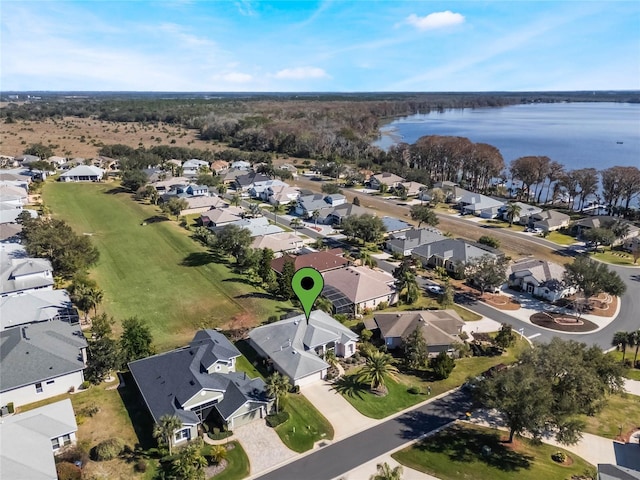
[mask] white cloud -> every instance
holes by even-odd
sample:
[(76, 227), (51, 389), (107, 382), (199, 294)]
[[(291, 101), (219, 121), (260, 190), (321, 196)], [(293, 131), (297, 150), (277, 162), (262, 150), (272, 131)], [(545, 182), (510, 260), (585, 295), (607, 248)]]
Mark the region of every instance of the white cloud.
[(245, 83), (249, 82), (253, 80), (253, 76), (249, 74), (238, 72), (230, 72), (219, 76), (219, 78), (227, 82), (232, 83)]
[(415, 27), (420, 30), (431, 30), (444, 28), (464, 23), (465, 17), (461, 14), (448, 11), (436, 12), (420, 17), (415, 14), (409, 15), (406, 19), (406, 23)]
[(172, 36), (178, 41), (180, 46), (192, 47), (211, 46), (216, 45), (212, 41), (206, 38), (197, 36), (186, 32), (184, 27), (180, 25), (172, 23), (164, 23), (157, 27), (160, 31)]
[(314, 67), (297, 67), (295, 68), (286, 68), (277, 72), (273, 77), (280, 79), (287, 79), (298, 80), (318, 78), (331, 78), (322, 68)]
[(241, 15), (246, 16), (256, 16), (257, 14), (255, 9), (250, 0), (241, 0), (236, 2), (235, 1), (235, 5)]

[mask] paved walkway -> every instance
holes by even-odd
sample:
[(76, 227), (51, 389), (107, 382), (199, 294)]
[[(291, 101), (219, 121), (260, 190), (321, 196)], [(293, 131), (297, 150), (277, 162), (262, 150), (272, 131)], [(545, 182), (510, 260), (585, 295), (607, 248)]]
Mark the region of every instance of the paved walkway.
[[(366, 463), (338, 477), (333, 480), (370, 480), (371, 476), (377, 472), (377, 464), (388, 463), (393, 469), (400, 464), (391, 457), (391, 453), (388, 453)], [(406, 480), (438, 480), (438, 478), (412, 469), (406, 466), (402, 466), (403, 471), (401, 479)]]
[(640, 396), (640, 381), (635, 380), (625, 379), (625, 383), (624, 387), (626, 392), (631, 394)]
[(462, 328), (466, 333), (473, 335), (473, 333), (486, 333), (499, 331), (501, 327), (500, 323), (487, 317), (483, 317), (482, 319), (476, 321), (472, 321), (466, 322)]
[(334, 429), (334, 437), (333, 442), (368, 428), (376, 424), (377, 420), (364, 416), (359, 412), (340, 394), (333, 389), (331, 384), (323, 381), (301, 387), (301, 391), (304, 395), (327, 419), (332, 425)]
[(287, 448), (282, 442), (274, 429), (268, 427), (264, 421), (256, 421), (244, 426), (233, 428), (234, 433), (233, 437), (240, 442), (248, 456), (250, 464), (250, 473), (254, 474), (262, 472), (288, 460), (292, 459), (298, 454)]

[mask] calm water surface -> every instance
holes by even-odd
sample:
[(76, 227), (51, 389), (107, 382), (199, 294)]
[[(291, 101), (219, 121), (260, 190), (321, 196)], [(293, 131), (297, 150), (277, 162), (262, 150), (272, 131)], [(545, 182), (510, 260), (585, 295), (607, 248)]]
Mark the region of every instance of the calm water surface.
[(507, 107), (450, 110), (400, 118), (381, 128), (381, 138), (374, 144), (385, 149), (398, 142), (414, 143), (420, 136), (433, 135), (464, 136), (474, 142), (488, 143), (499, 148), (507, 165), (514, 158), (531, 155), (545, 155), (565, 165), (567, 169), (592, 167), (599, 170), (617, 165), (640, 166), (640, 104), (604, 103), (521, 104)]

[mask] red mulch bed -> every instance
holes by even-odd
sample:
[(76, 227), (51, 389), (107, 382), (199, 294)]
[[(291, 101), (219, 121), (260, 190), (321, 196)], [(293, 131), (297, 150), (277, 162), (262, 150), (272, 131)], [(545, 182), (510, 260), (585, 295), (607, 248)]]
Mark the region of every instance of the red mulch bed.
[(534, 324), (538, 326), (559, 331), (568, 332), (589, 332), (598, 328), (598, 326), (592, 322), (583, 318), (579, 318), (582, 324), (576, 324), (566, 323), (560, 324), (555, 322), (549, 315), (565, 318), (572, 318), (577, 319), (577, 317), (565, 314), (544, 313), (540, 312), (532, 315), (529, 320)]

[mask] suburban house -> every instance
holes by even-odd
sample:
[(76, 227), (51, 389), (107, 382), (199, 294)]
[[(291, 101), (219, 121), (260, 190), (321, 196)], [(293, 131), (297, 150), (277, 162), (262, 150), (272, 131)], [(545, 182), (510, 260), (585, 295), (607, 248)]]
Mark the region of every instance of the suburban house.
[(0, 332), (0, 407), (10, 403), (19, 406), (46, 399), (78, 389), (84, 381), (83, 371), (86, 366), (86, 355), (87, 341), (79, 326), (60, 320), (54, 320), (9, 328)]
[(175, 432), (171, 443), (178, 444), (196, 437), (198, 433), (198, 426), (205, 422), (231, 429), (264, 417), (271, 412), (272, 401), (266, 394), (264, 381), (259, 378), (252, 379), (244, 373), (236, 372), (236, 359), (242, 355), (225, 336), (214, 330), (199, 330), (188, 346), (161, 354), (130, 362), (129, 368), (143, 400), (155, 422), (159, 423), (163, 415), (176, 415), (183, 424)]
[(44, 290), (40, 289), (13, 295), (9, 295), (0, 297), (0, 331), (13, 327), (31, 323), (58, 320), (63, 320), (72, 323), (78, 323), (79, 319), (77, 311), (73, 306), (68, 294), (65, 290)]
[(285, 163), (276, 168), (280, 169), (278, 170), (283, 170), (291, 173), (294, 178), (298, 176), (298, 170), (296, 166), (292, 164)]
[(398, 294), (394, 286), (395, 278), (387, 272), (372, 269), (365, 266), (349, 266), (347, 267), (323, 272), (324, 283), (323, 296), (332, 302), (334, 314), (340, 313), (356, 315), (366, 309), (374, 309), (382, 303), (393, 305), (398, 301)]
[(385, 216), (381, 218), (385, 229), (385, 235), (393, 235), (408, 231), (414, 227), (409, 223), (399, 219), (393, 217)]
[[(0, 182), (12, 184), (16, 186), (21, 186), (26, 189), (31, 182), (32, 182), (32, 178), (28, 175), (19, 174), (15, 173), (7, 172), (0, 172)], [(0, 158), (2, 157), (0, 154)]]
[(448, 238), (443, 240), (421, 245), (415, 248), (412, 253), (413, 258), (420, 262), (424, 267), (443, 267), (449, 272), (457, 276), (462, 276), (464, 265), (471, 261), (478, 259), (486, 255), (498, 259), (500, 255), (491, 252), (486, 248), (477, 245), (461, 239), (452, 239)]
[(304, 267), (312, 267), (322, 273), (331, 270), (341, 268), (350, 264), (350, 261), (343, 256), (344, 252), (339, 248), (322, 251), (293, 256), (288, 254), (281, 257), (277, 258), (272, 261), (272, 268), (276, 273), (280, 274), (286, 262), (292, 262), (296, 271)]
[(297, 234), (290, 232), (284, 232), (267, 235), (257, 236), (252, 240), (251, 248), (256, 249), (270, 248), (274, 253), (275, 257), (280, 257), (283, 253), (292, 252), (297, 252), (304, 244), (305, 240)]
[(26, 252), (22, 246), (17, 244), (4, 244), (0, 246), (0, 296), (12, 295), (23, 292), (41, 289), (53, 290), (53, 269), (50, 261), (46, 259), (27, 257)]
[(422, 334), (427, 344), (429, 355), (434, 356), (441, 352), (451, 352), (456, 344), (461, 343), (459, 336), (465, 323), (454, 310), (423, 310), (421, 311), (412, 311), (375, 314), (372, 319), (365, 320), (365, 328), (374, 331), (379, 329), (380, 335), (388, 349), (394, 349), (402, 347), (403, 341), (420, 326), (422, 327)]
[(400, 182), (396, 188), (397, 189), (403, 189), (408, 197), (414, 197), (419, 195), (421, 191), (424, 191), (427, 187), (427, 186), (418, 182)]
[(182, 165), (182, 175), (187, 177), (191, 177), (199, 175), (203, 171), (209, 172), (209, 162), (197, 159), (190, 159), (185, 161)]
[(184, 197), (184, 199), (188, 205), (186, 209), (181, 210), (180, 214), (181, 216), (199, 213), (203, 213), (219, 207), (226, 207), (227, 204), (220, 197), (213, 195), (215, 196), (194, 196)]
[(331, 209), (330, 212), (327, 213), (323, 223), (329, 224), (333, 224), (340, 225), (344, 219), (353, 216), (357, 216), (369, 213), (369, 210), (359, 206), (349, 203), (345, 203)]
[(239, 220), (242, 219), (242, 215), (244, 214), (244, 210), (241, 207), (229, 206), (225, 208), (218, 208), (210, 210), (202, 214), (198, 219), (198, 223), (206, 227), (212, 228), (224, 226)]
[(300, 192), (299, 188), (290, 186), (286, 184), (279, 186), (270, 186), (262, 193), (262, 199), (273, 205), (288, 205), (293, 202), (296, 202), (300, 196)]
[(579, 220), (574, 223), (572, 228), (574, 229), (578, 238), (582, 237), (583, 233), (588, 230), (595, 228), (609, 228), (617, 222), (620, 222), (628, 228), (627, 234), (616, 240), (614, 244), (624, 243), (625, 240), (636, 237), (640, 234), (640, 229), (631, 222), (616, 217), (608, 216), (591, 216)]
[(217, 160), (215, 161), (210, 164), (211, 171), (217, 175), (222, 175), (226, 174), (229, 170), (229, 162), (228, 162), (224, 160)]
[(327, 218), (328, 216), (333, 210), (328, 210), (346, 203), (346, 197), (341, 194), (333, 194), (325, 196), (321, 194), (313, 194), (309, 195), (302, 195), (298, 198), (295, 210), (295, 213), (305, 218), (311, 218), (317, 210), (323, 218)]
[(570, 219), (569, 215), (553, 210), (545, 210), (538, 213), (533, 214), (528, 217), (520, 215), (520, 223), (524, 224), (531, 228), (539, 228), (545, 232), (549, 232), (569, 227)]
[(57, 168), (61, 166), (66, 163), (67, 159), (63, 157), (57, 156), (51, 156), (46, 160)]
[(509, 288), (515, 288), (539, 298), (543, 298), (548, 301), (553, 302), (570, 295), (576, 292), (576, 287), (565, 285), (563, 279), (565, 271), (564, 267), (556, 263), (535, 259), (524, 259), (510, 265), (507, 272), (508, 276), (508, 284)]
[(406, 182), (405, 179), (397, 175), (388, 172), (384, 172), (379, 174), (373, 175), (369, 180), (370, 185), (371, 189), (379, 190), (381, 187), (381, 185), (386, 185), (389, 189), (397, 187), (400, 184)]
[(266, 217), (259, 217), (257, 218), (249, 218), (239, 219), (228, 224), (231, 225), (235, 225), (241, 228), (249, 230), (251, 237), (276, 234), (284, 232), (282, 228), (275, 224), (271, 224)]
[(512, 219), (513, 223), (527, 223), (522, 220), (526, 220), (533, 215), (538, 214), (542, 212), (542, 208), (535, 206), (530, 205), (520, 202), (511, 202), (503, 205), (499, 210), (499, 217), (508, 222), (509, 221), (508, 212), (508, 206), (512, 203), (516, 205), (520, 208), (520, 213)]
[(281, 180), (273, 179), (268, 179), (270, 180), (255, 183), (248, 189), (248, 193), (252, 198), (261, 199), (266, 201), (268, 197), (268, 190), (271, 188), (285, 187), (289, 187), (289, 185)]
[(41, 158), (37, 156), (33, 155), (26, 154), (14, 158), (22, 166), (26, 167), (30, 165), (31, 164), (41, 161)]
[(235, 178), (234, 186), (237, 191), (248, 192), (253, 188), (260, 187), (265, 184), (272, 181), (269, 177), (261, 173), (250, 172), (252, 173), (246, 173)]
[(237, 170), (245, 171), (245, 172), (251, 169), (251, 165), (249, 162), (240, 160), (238, 161), (234, 161), (229, 168)]
[(356, 352), (357, 335), (325, 312), (317, 310), (311, 312), (308, 322), (303, 314), (253, 329), (249, 334), (249, 342), (259, 355), (272, 364), (273, 368), (290, 379), (292, 385), (298, 386), (307, 385), (322, 379), (326, 376), (329, 365), (321, 358), (328, 350), (334, 350), (336, 356), (348, 358)]
[(168, 192), (175, 191), (177, 186), (183, 186), (189, 184), (190, 180), (185, 177), (173, 177), (163, 180), (158, 180), (152, 183), (152, 184), (159, 193), (164, 193)]
[(22, 225), (14, 223), (3, 223), (0, 229), (0, 243), (14, 243), (21, 240), (19, 237), (22, 231)]
[(28, 203), (27, 185), (21, 186), (15, 185), (5, 181), (0, 182), (0, 224), (15, 223), (18, 217), (23, 212), (23, 205)]
[(76, 444), (77, 423), (70, 399), (60, 401), (18, 414), (3, 418), (0, 424), (0, 470), (3, 478), (10, 479), (49, 480), (58, 480), (54, 456), (67, 446)]
[(447, 238), (438, 230), (434, 228), (422, 228), (420, 229), (413, 229), (393, 235), (392, 238), (386, 240), (385, 245), (386, 249), (393, 254), (396, 253), (406, 257), (411, 255), (414, 249), (421, 245), (443, 240)]
[(468, 192), (459, 199), (458, 204), (461, 214), (471, 214), (485, 218), (495, 218), (498, 214), (500, 210), (504, 205), (504, 202), (499, 201), (489, 197), (476, 193)]
[(59, 176), (59, 181), (66, 182), (76, 182), (85, 181), (98, 182), (103, 179), (105, 171), (101, 168), (90, 165), (79, 165), (79, 166), (72, 168)]

